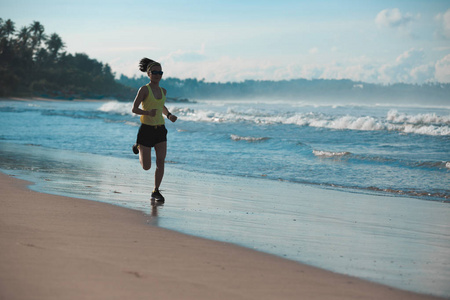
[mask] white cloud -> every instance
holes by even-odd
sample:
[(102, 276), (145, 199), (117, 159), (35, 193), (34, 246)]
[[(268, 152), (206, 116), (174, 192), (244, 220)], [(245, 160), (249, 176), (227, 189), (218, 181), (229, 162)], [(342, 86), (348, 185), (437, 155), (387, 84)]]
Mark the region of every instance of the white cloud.
[(317, 54), (319, 51), (320, 50), (316, 47), (314, 47), (310, 49), (309, 52), (311, 54)]
[(206, 59), (205, 52), (205, 44), (203, 43), (200, 50), (198, 51), (185, 51), (180, 49), (170, 53), (166, 56), (165, 56), (159, 59), (162, 63), (171, 62), (197, 62), (202, 61)]
[(366, 57), (356, 57), (344, 62), (338, 63), (299, 65), (293, 65), (288, 68), (289, 72), (284, 73), (285, 78), (300, 78), (313, 79), (317, 78), (324, 79), (350, 79), (350, 80), (384, 84), (400, 82), (416, 84), (421, 84), (429, 82), (448, 82), (450, 79), (450, 54), (438, 62), (431, 62), (426, 60), (425, 50), (412, 48), (399, 55), (394, 60), (380, 64), (374, 62)]
[(90, 53), (95, 54), (107, 52), (112, 52), (119, 55), (124, 52), (140, 52), (144, 51), (148, 52), (157, 50), (159, 49), (155, 47), (137, 46), (121, 46), (113, 47), (106, 46), (102, 47), (97, 47), (89, 50)]
[(413, 68), (411, 69), (410, 74), (413, 83), (423, 83), (436, 81), (434, 76), (435, 68), (432, 64), (425, 64)]
[(381, 66), (378, 71), (378, 80), (383, 83), (399, 82), (410, 83), (422, 83), (435, 80), (434, 75), (434, 65), (425, 61), (425, 53), (423, 49), (415, 49), (413, 48), (403, 53), (397, 57), (394, 63), (388, 63)]
[(238, 57), (223, 56), (217, 59), (207, 59), (200, 61), (176, 61), (172, 60), (162, 61), (163, 67), (167, 74), (167, 76), (180, 78), (182, 79), (191, 78), (204, 79), (209, 82), (216, 82), (241, 81), (249, 79), (260, 80), (266, 79), (275, 80), (280, 80), (285, 78), (280, 78), (278, 74), (281, 66), (277, 66), (270, 62), (266, 62), (256, 59), (245, 59)]
[(193, 52), (181, 51), (175, 51), (163, 58), (159, 58), (168, 77), (175, 77), (183, 79), (190, 78), (204, 79), (208, 82), (237, 82), (247, 80), (285, 80), (302, 78), (309, 79), (345, 79), (373, 83), (382, 83), (386, 84), (399, 82), (420, 84), (428, 82), (450, 82), (450, 54), (438, 61), (430, 61), (426, 59), (425, 50), (413, 48), (402, 53), (390, 61), (376, 62), (365, 56), (349, 58), (345, 61), (308, 63), (291, 61), (287, 63), (281, 63), (277, 61), (268, 59), (263, 61), (262, 59), (228, 56), (224, 56), (217, 58), (207, 57), (203, 49), (193, 53), (205, 56), (200, 60), (183, 60), (177, 59), (184, 55), (191, 54)]
[(414, 17), (409, 13), (402, 13), (398, 8), (394, 8), (392, 9), (385, 9), (379, 12), (376, 17), (375, 20), (376, 24), (377, 24), (382, 27), (400, 27), (408, 24), (414, 20)]
[(448, 9), (445, 13), (441, 14), (439, 14), (436, 16), (436, 20), (440, 23), (440, 31), (443, 37), (444, 36), (446, 38), (450, 38), (450, 9)]
[(411, 49), (400, 55), (391, 63), (377, 65), (365, 60), (341, 63), (322, 64), (305, 64), (293, 63), (287, 66), (274, 63), (240, 58), (224, 57), (217, 60), (207, 60), (199, 62), (171, 62), (163, 65), (168, 76), (182, 78), (204, 78), (209, 82), (237, 82), (250, 79), (257, 80), (285, 80), (302, 78), (309, 79), (348, 79), (356, 81), (387, 84), (399, 82), (420, 84), (432, 81), (445, 82), (450, 82), (450, 54), (435, 64), (424, 61), (422, 50)]
[(424, 57), (424, 53), (423, 49), (415, 49), (413, 48), (403, 53), (396, 58), (396, 63), (399, 65), (406, 66), (415, 65), (420, 62), (423, 61)]
[(435, 66), (435, 78), (440, 82), (446, 83), (450, 83), (450, 53), (436, 63)]
[(285, 70), (283, 79), (299, 78), (314, 79), (346, 79), (374, 83), (393, 83), (397, 82), (414, 83), (422, 84), (423, 83), (438, 80), (434, 77), (435, 71), (435, 65), (425, 60), (425, 53), (423, 49), (415, 49), (413, 48), (401, 54), (390, 62), (379, 64), (364, 56), (352, 58), (348, 60), (339, 63), (309, 64), (294, 64)]
[(435, 51), (446, 51), (446, 52), (450, 50), (450, 46), (444, 46), (440, 47), (436, 47), (432, 49)]

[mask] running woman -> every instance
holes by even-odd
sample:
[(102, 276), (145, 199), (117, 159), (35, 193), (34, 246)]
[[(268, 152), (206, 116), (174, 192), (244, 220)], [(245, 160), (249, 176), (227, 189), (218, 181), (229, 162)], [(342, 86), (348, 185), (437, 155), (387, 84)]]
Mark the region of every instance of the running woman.
[(172, 122), (176, 121), (177, 117), (169, 112), (165, 105), (167, 91), (163, 88), (159, 86), (163, 73), (161, 64), (147, 58), (142, 58), (139, 64), (139, 70), (147, 73), (151, 81), (139, 89), (133, 104), (132, 112), (140, 116), (141, 125), (138, 132), (136, 144), (132, 147), (134, 154), (139, 154), (139, 158), (141, 165), (144, 170), (149, 170), (151, 167), (151, 148), (155, 148), (156, 164), (154, 188), (150, 199), (160, 202), (164, 202), (164, 198), (161, 194), (159, 190), (164, 174), (164, 167), (167, 150), (167, 131), (163, 114)]

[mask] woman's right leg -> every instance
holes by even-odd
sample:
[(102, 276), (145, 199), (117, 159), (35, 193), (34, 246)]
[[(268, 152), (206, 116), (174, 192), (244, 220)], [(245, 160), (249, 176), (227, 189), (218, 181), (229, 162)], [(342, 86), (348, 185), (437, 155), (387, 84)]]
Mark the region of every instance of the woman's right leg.
[(149, 170), (151, 167), (151, 147), (147, 147), (139, 144), (139, 158), (141, 165), (144, 170)]

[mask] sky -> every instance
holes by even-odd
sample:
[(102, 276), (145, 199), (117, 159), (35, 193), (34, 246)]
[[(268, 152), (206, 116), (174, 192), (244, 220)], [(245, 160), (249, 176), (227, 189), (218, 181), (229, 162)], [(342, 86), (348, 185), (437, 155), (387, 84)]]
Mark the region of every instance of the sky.
[(14, 21), (17, 30), (38, 20), (44, 27), (47, 34), (56, 33), (61, 37), (66, 46), (64, 50), (69, 53), (84, 53), (91, 57), (111, 66), (117, 77), (123, 74), (130, 77), (143, 75), (138, 69), (139, 59), (146, 57), (161, 62), (166, 77), (193, 78), (210, 82), (237, 82), (249, 80), (330, 79), (347, 79), (372, 83), (389, 84), (401, 82), (419, 84), (430, 82), (450, 83), (450, 0), (317, 0), (313, 1), (291, 0), (268, 1), (264, 0), (146, 0), (111, 0), (107, 1), (85, 0), (0, 0), (0, 19)]

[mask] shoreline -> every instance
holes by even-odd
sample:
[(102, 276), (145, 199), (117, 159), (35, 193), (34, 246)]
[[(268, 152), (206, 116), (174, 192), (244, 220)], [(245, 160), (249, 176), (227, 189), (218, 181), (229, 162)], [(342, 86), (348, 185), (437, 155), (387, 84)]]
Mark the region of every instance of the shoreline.
[[(128, 100), (121, 100), (114, 98), (107, 98), (95, 99), (87, 98), (83, 99), (77, 98), (71, 99), (67, 98), (35, 97), (0, 97), (0, 101), (17, 101), (30, 102), (34, 101), (53, 102), (109, 102), (113, 101), (122, 102), (128, 102), (132, 103), (133, 97)], [(170, 104), (177, 103), (189, 103), (194, 104), (198, 102), (196, 101), (185, 98), (179, 97), (167, 97), (166, 102)]]
[(2, 223), (0, 239), (0, 297), (7, 299), (125, 299), (133, 298), (184, 299), (304, 299), (443, 299), (432, 296), (413, 293), (352, 277), (335, 273), (227, 243), (208, 240), (149, 225), (153, 217), (138, 211), (103, 203), (40, 193), (27, 188), (28, 183), (0, 172), (0, 185), (2, 189), (0, 219)]

